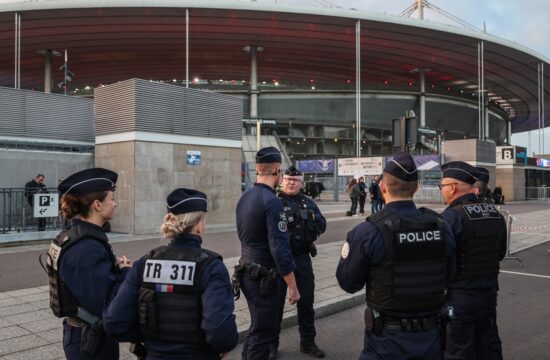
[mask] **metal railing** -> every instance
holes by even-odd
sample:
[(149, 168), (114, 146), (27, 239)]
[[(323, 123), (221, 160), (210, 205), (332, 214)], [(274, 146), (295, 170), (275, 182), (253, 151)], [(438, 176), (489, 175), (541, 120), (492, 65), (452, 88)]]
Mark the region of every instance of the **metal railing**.
[[(39, 226), (46, 230), (62, 229), (63, 222), (60, 215), (55, 218), (34, 218), (33, 213), (33, 209), (29, 202), (29, 198), (31, 202), (36, 191), (30, 191), (23, 188), (0, 188), (0, 233), (31, 231), (35, 231), (39, 230)], [(52, 190), (47, 193), (57, 193), (57, 190)]]
[(517, 257), (513, 256), (511, 256), (511, 251), (510, 247), (511, 239), (512, 225), (513, 217), (510, 212), (506, 210), (502, 210), (498, 207), (501, 214), (504, 218), (506, 222), (507, 236), (507, 243), (506, 254), (503, 260), (513, 260), (517, 261), (523, 268), (523, 263), (521, 259)]
[(525, 199), (528, 200), (535, 200), (546, 201), (550, 200), (550, 187), (546, 186), (543, 186), (539, 187), (526, 187), (525, 190)]
[(417, 203), (434, 203), (443, 204), (444, 200), (441, 194), (441, 192), (438, 186), (430, 185), (424, 185), (420, 184), (418, 191), (414, 194), (414, 201)]

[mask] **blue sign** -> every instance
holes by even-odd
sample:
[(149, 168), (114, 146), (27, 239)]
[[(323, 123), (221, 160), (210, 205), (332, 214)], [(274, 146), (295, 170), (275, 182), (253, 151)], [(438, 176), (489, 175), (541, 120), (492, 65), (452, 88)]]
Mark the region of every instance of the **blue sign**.
[(196, 166), (200, 166), (201, 164), (201, 151), (194, 151), (188, 150), (187, 153), (187, 165)]
[(303, 173), (334, 173), (334, 160), (303, 160), (297, 161), (297, 168)]

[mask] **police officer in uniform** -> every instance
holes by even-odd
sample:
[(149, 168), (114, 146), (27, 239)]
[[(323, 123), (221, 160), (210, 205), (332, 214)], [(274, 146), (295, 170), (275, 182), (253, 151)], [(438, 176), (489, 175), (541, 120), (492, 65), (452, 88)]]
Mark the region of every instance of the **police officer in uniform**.
[[(326, 355), (315, 343), (314, 309), (313, 309), (315, 281), (310, 254), (313, 258), (317, 253), (314, 241), (326, 230), (326, 221), (314, 201), (304, 195), (301, 191), (303, 176), (301, 172), (292, 165), (284, 173), (282, 181), (282, 190), (278, 195), (282, 202), (288, 225), (290, 244), (296, 267), (294, 271), (298, 288), (301, 298), (297, 305), (298, 320), (300, 336), (300, 351), (317, 358), (322, 358)], [(270, 359), (275, 358), (278, 340), (270, 354)], [(286, 290), (281, 299), (281, 312), (284, 307)]]
[(257, 179), (252, 189), (245, 192), (237, 203), (236, 213), (238, 234), (241, 244), (240, 266), (236, 271), (235, 277), (240, 278), (240, 286), (246, 299), (250, 313), (251, 324), (243, 344), (242, 358), (246, 360), (265, 360), (269, 357), (270, 345), (275, 343), (280, 329), (281, 316), (279, 300), (285, 290), (283, 280), (288, 286), (290, 304), (296, 304), (300, 298), (294, 273), (295, 266), (289, 243), (286, 219), (282, 204), (275, 194), (275, 187), (280, 183), (282, 158), (280, 152), (275, 147), (268, 147), (259, 150), (256, 155), (256, 165)]
[(191, 359), (195, 360), (218, 359), (234, 348), (239, 340), (235, 321), (233, 296), (228, 272), (220, 255), (208, 250), (201, 248), (201, 236), (205, 230), (205, 219), (207, 208), (207, 199), (204, 193), (191, 189), (179, 188), (170, 193), (167, 198), (168, 213), (161, 228), (164, 237), (169, 239), (169, 244), (154, 249), (134, 263), (133, 267), (110, 305), (106, 310), (104, 318), (105, 328), (110, 335), (121, 341), (144, 341), (147, 354), (146, 359)]
[(445, 359), (491, 359), (491, 331), (496, 309), (496, 300), (498, 284), (499, 262), (506, 254), (506, 228), (505, 221), (493, 204), (481, 203), (473, 192), (473, 185), (480, 177), (479, 170), (465, 162), (457, 161), (442, 165), (442, 182), (440, 186), (443, 198), (448, 207), (441, 215), (451, 227), (456, 240), (456, 273), (448, 288), (447, 301), (449, 318), (447, 328)]
[(78, 172), (68, 177), (57, 186), (61, 195), (61, 208), (65, 220), (72, 220), (70, 228), (60, 233), (52, 243), (46, 258), (41, 256), (41, 263), (49, 275), (51, 308), (57, 317), (66, 317), (63, 322), (63, 347), (67, 359), (96, 359), (107, 360), (119, 358), (119, 343), (114, 339), (105, 335), (102, 326), (102, 313), (123, 281), (129, 269), (130, 263), (126, 257), (122, 256), (117, 259), (113, 253), (102, 227), (105, 222), (112, 219), (117, 204), (114, 199), (114, 193), (117, 174), (109, 170), (98, 168), (93, 168)]
[(386, 205), (382, 211), (368, 217), (366, 222), (358, 225), (348, 233), (336, 274), (340, 287), (350, 293), (358, 292), (366, 285), (365, 335), (364, 346), (359, 359), (442, 359), (441, 326), (441, 310), (445, 303), (445, 287), (451, 273), (454, 250), (454, 240), (449, 228), (436, 212), (423, 208), (417, 209), (412, 199), (418, 188), (418, 173), (413, 159), (408, 153), (399, 153), (386, 164), (380, 186)]
[(473, 193), (477, 196), (479, 201), (486, 203), (494, 203), (494, 200), (492, 196), (491, 192), (488, 187), (490, 176), (489, 171), (485, 168), (481, 167), (477, 167), (478, 173), (479, 171), (479, 176), (477, 180), (473, 186)]

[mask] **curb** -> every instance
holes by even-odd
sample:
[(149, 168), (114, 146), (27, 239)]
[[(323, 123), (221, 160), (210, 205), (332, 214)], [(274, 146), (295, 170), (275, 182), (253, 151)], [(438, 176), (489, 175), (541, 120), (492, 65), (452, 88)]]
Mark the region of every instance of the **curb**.
[[(346, 294), (336, 298), (327, 300), (314, 304), (315, 319), (318, 319), (335, 314), (365, 303), (365, 294), (363, 290), (358, 293), (354, 294)], [(281, 330), (294, 326), (298, 324), (297, 310), (295, 309), (283, 314), (283, 318), (281, 324)], [(239, 343), (243, 341), (250, 325), (250, 323), (245, 323), (237, 328), (239, 335)]]

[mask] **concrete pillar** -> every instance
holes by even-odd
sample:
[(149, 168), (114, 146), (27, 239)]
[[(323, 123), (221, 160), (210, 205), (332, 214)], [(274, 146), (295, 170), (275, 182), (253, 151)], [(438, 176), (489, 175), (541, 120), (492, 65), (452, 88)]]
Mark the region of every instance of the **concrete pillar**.
[(426, 106), (426, 99), (425, 78), (425, 69), (420, 67), (419, 71), (420, 83), (420, 127), (425, 128), (426, 126), (426, 116), (425, 112)]
[(258, 118), (257, 104), (258, 100), (257, 77), (257, 53), (262, 52), (264, 48), (254, 45), (244, 47), (245, 51), (249, 52), (250, 56), (251, 63), (250, 72), (250, 87), (249, 94), (250, 102), (249, 100), (250, 108), (250, 119), (257, 119), (257, 128), (256, 132), (257, 138), (257, 150), (259, 150), (261, 146), (260, 142), (261, 130), (261, 124)]
[(52, 79), (52, 66), (53, 54), (52, 50), (45, 50), (44, 57), (45, 55), (44, 70), (44, 92), (47, 93), (51, 93)]

